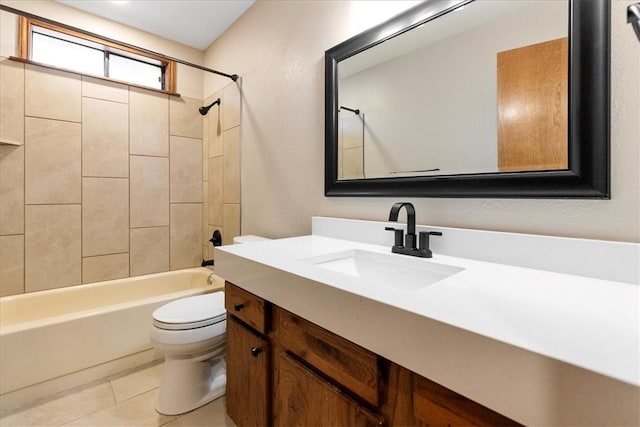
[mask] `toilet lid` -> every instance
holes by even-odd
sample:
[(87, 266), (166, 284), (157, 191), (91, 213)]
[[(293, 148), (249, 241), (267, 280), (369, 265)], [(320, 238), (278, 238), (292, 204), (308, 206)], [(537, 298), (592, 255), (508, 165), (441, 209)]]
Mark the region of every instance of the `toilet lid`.
[(224, 292), (216, 292), (207, 294), (183, 298), (169, 303), (157, 309), (153, 313), (153, 322), (155, 326), (162, 329), (179, 330), (191, 329), (210, 325), (225, 320), (226, 316), (226, 311), (224, 305)]

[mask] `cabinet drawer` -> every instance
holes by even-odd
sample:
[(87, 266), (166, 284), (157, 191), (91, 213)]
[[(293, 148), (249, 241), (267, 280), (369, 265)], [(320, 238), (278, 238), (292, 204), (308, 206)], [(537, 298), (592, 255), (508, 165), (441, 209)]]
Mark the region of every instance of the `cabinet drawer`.
[(460, 395), (421, 376), (413, 374), (413, 399), (414, 417), (418, 426), (437, 426), (441, 425), (460, 426), (519, 426), (520, 424)]
[(374, 406), (378, 406), (380, 402), (380, 392), (382, 384), (378, 356), (367, 350), (318, 326), (278, 307), (275, 316), (277, 334), (280, 340), (281, 345), (321, 372)]
[(265, 300), (238, 287), (229, 282), (225, 282), (225, 307), (228, 313), (235, 316), (242, 321), (260, 333), (265, 334), (267, 330), (266, 323), (266, 309)]

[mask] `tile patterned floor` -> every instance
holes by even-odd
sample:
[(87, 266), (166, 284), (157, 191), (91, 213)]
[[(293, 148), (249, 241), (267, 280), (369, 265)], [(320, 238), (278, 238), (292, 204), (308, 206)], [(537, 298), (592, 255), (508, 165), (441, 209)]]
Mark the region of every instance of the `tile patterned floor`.
[(167, 416), (159, 414), (154, 409), (163, 364), (157, 364), (123, 375), (114, 377), (69, 391), (52, 397), (42, 403), (0, 418), (0, 427), (51, 427), (55, 426), (76, 427), (82, 426), (93, 427), (147, 426), (186, 427), (236, 427), (232, 420), (226, 415), (226, 401), (223, 397), (191, 412), (177, 416)]

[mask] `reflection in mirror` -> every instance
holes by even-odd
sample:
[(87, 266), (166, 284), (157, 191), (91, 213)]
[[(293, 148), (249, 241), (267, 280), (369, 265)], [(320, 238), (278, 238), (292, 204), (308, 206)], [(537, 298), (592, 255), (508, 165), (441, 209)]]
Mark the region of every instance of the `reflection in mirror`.
[(338, 62), (338, 180), (391, 177), (449, 175), (541, 170), (568, 170), (568, 39), (569, 6), (567, 0), (530, 1), (526, 0), (476, 0), (438, 18)]

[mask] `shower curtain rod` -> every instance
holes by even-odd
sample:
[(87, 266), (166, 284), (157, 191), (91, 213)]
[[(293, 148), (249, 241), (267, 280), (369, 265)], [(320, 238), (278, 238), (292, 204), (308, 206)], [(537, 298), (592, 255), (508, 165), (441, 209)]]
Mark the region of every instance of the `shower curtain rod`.
[(183, 60), (162, 54), (124, 42), (113, 39), (75, 27), (46, 18), (17, 9), (4, 5), (0, 4), (0, 10), (31, 19), (37, 20), (45, 23), (61, 27), (65, 29), (81, 33), (88, 36), (102, 39), (111, 43), (119, 44), (128, 48), (137, 50), (142, 52), (160, 57), (167, 60), (172, 61), (208, 72), (223, 76), (235, 81), (240, 77), (236, 74), (229, 74), (212, 69)]

